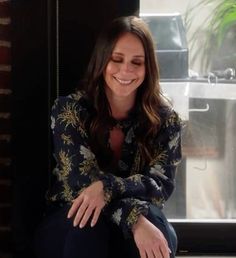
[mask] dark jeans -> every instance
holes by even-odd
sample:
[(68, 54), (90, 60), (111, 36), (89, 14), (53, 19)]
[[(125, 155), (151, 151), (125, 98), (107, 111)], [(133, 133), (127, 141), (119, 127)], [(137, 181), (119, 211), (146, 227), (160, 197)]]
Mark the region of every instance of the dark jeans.
[[(78, 227), (73, 227), (73, 220), (66, 217), (69, 207), (64, 207), (62, 208), (58, 208), (48, 215), (36, 231), (35, 238), (35, 249), (36, 257), (41, 258), (121, 258), (139, 258), (139, 253), (133, 238), (125, 239), (120, 229), (101, 215), (96, 225), (92, 229), (89, 225), (81, 229)], [(152, 223), (160, 229), (166, 238), (172, 252), (171, 257), (174, 257), (177, 245), (177, 240), (175, 232), (173, 228), (166, 219), (162, 212), (155, 206), (151, 205), (147, 217)]]

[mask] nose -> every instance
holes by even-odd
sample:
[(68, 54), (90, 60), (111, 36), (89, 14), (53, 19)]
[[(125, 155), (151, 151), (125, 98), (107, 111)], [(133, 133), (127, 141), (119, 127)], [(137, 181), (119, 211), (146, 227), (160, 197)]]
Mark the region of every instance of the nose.
[(133, 72), (133, 68), (132, 64), (128, 62), (123, 62), (125, 63), (122, 63), (120, 68), (121, 72), (128, 73)]

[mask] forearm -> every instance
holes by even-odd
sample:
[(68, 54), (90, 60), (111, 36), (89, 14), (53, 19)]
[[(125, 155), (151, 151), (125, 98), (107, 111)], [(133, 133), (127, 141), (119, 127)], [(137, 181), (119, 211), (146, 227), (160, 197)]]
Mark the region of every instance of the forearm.
[(149, 206), (148, 202), (132, 198), (123, 198), (125, 199), (116, 200), (112, 201), (109, 205), (104, 208), (104, 212), (108, 219), (120, 227), (125, 237), (130, 237), (132, 233), (132, 229), (133, 225), (135, 225), (140, 215), (142, 214), (144, 215), (148, 213)]

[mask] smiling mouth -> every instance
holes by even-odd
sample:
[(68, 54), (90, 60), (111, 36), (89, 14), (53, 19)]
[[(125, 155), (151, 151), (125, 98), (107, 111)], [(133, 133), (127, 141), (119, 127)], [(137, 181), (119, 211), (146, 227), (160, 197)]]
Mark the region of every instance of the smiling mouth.
[(121, 84), (123, 85), (127, 85), (131, 84), (134, 80), (135, 79), (129, 80), (125, 80), (114, 77), (116, 80), (117, 81)]

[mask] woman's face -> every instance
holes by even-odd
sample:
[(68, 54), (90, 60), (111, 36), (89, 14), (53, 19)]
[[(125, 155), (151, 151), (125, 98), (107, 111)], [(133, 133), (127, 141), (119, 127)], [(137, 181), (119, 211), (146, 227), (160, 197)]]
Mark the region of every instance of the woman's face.
[(110, 59), (103, 74), (105, 80), (106, 94), (113, 97), (135, 97), (137, 89), (142, 83), (145, 77), (145, 54), (144, 49), (142, 43), (138, 37), (131, 33), (124, 33), (118, 40), (114, 48)]

